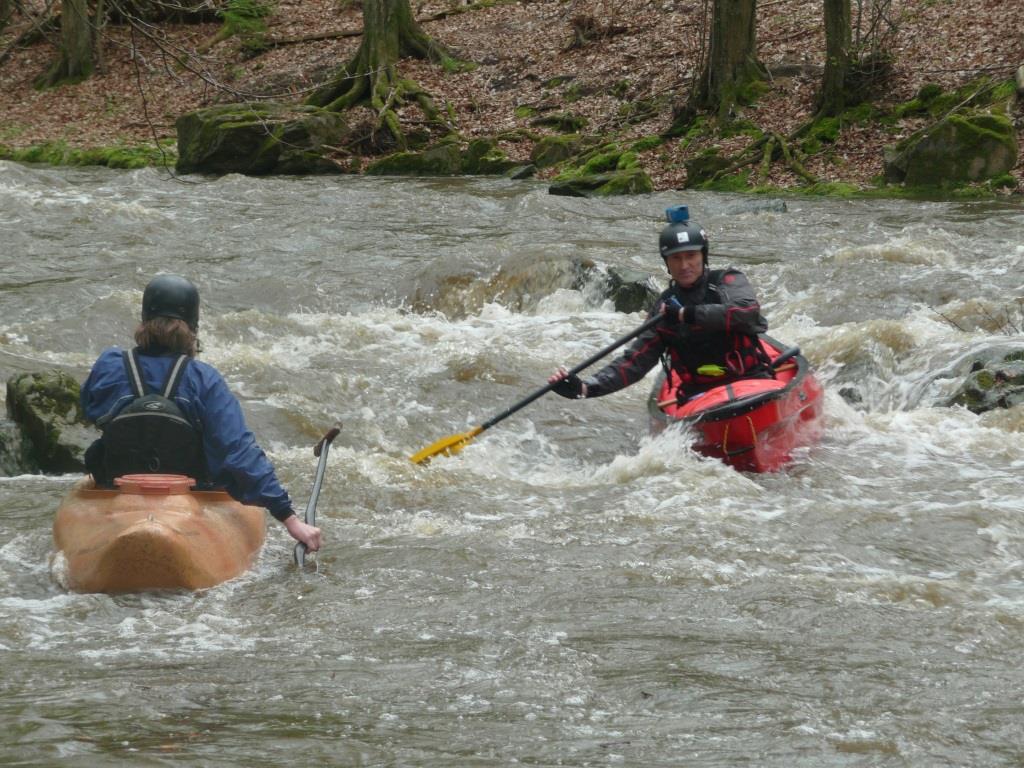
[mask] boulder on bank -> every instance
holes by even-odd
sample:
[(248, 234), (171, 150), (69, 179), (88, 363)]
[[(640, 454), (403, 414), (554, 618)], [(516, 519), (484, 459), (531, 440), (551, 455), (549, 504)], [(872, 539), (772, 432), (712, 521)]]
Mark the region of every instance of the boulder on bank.
[(531, 163), (538, 168), (545, 168), (557, 165), (566, 161), (575, 156), (593, 141), (576, 134), (569, 135), (547, 136), (542, 138), (534, 145), (530, 158)]
[(653, 184), (649, 176), (639, 166), (605, 173), (585, 174), (554, 181), (549, 188), (549, 194), (576, 197), (604, 197), (618, 195), (646, 194), (653, 191)]
[(893, 147), (886, 147), (884, 151), (884, 174), (888, 183), (903, 183), (910, 186), (932, 186), (947, 187), (994, 179), (1007, 173), (1016, 165), (1019, 151), (1012, 121), (1006, 116), (984, 112), (952, 114), (929, 128), (914, 134)]
[(188, 113), (178, 118), (176, 125), (179, 156), (175, 170), (180, 173), (208, 173), (215, 174), (238, 173), (250, 175), (342, 173), (345, 169), (325, 155), (332, 149), (344, 143), (348, 127), (341, 114), (310, 106), (298, 106), (264, 102), (263, 103), (218, 105)]
[(74, 378), (62, 371), (48, 371), (40, 373), (24, 373), (13, 376), (7, 381), (6, 402), (8, 416), (19, 428), (25, 443), (22, 451), (27, 460), (21, 471), (41, 471), (45, 473), (68, 473), (84, 471), (84, 452), (98, 434), (84, 422), (79, 400), (80, 386)]
[(1024, 403), (1024, 352), (1016, 351), (999, 358), (987, 361), (976, 361), (973, 365), (970, 373), (948, 404), (952, 406), (962, 406), (977, 414), (1001, 408), (1009, 408)]
[(463, 149), (457, 141), (443, 141), (422, 151), (407, 151), (391, 154), (369, 164), (365, 171), (367, 175), (435, 176), (478, 175), (498, 175), (516, 173), (522, 169), (522, 165), (512, 160), (490, 139), (477, 139), (472, 141)]

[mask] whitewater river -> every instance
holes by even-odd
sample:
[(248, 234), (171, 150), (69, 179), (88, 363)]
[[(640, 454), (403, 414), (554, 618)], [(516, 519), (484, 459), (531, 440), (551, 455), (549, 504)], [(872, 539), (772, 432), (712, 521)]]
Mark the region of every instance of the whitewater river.
[[(785, 200), (681, 192), (598, 201), (551, 197), (542, 183), (484, 180), (169, 178), (157, 171), (58, 170), (0, 163), (0, 376), (61, 367), (82, 379), (102, 347), (130, 342), (144, 285), (160, 269), (189, 275), (201, 289), (203, 358), (223, 372), (301, 510), (317, 467), (311, 446), (338, 420), (344, 426), (331, 451), (318, 512), (326, 541), (317, 572), (297, 572), (286, 532), (273, 521), (256, 567), (238, 580), (199, 594), (69, 595), (50, 570), (52, 514), (75, 476), (0, 477), (0, 764), (23, 766), (777, 766), (1018, 766), (1024, 764), (1024, 411), (980, 416), (944, 405), (975, 357), (990, 349), (1024, 350), (1024, 209), (1017, 203)], [(685, 433), (648, 437), (645, 383), (604, 399), (576, 403), (549, 395), (482, 435), (460, 455), (416, 467), (407, 456), (443, 436), (470, 429), (542, 385), (556, 365), (576, 363), (644, 321), (644, 315), (617, 313), (592, 285), (575, 286), (569, 264), (576, 258), (663, 275), (655, 244), (664, 207), (685, 202), (713, 239), (713, 264), (740, 266), (759, 289), (774, 338), (801, 345), (826, 388), (824, 439), (783, 474), (750, 476), (688, 453)]]

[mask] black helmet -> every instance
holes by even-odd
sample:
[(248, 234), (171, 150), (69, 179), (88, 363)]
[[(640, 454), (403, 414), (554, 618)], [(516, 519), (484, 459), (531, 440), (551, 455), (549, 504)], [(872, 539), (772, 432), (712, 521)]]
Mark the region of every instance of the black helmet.
[(666, 209), (666, 217), (669, 222), (662, 230), (659, 237), (659, 250), (663, 259), (675, 253), (686, 251), (701, 251), (706, 264), (708, 253), (708, 240), (706, 232), (697, 225), (689, 221), (688, 210), (686, 206), (676, 206)]
[(164, 274), (153, 278), (145, 288), (142, 304), (142, 320), (147, 321), (156, 317), (168, 317), (185, 321), (193, 332), (197, 332), (199, 315), (199, 294), (197, 288), (189, 280), (176, 275)]

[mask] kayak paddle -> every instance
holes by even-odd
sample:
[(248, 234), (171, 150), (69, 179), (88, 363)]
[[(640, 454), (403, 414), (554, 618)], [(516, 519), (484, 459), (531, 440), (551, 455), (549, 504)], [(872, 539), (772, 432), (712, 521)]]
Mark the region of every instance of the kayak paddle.
[[(522, 400), (480, 425), (466, 432), (448, 436), (435, 442), (411, 456), (410, 460), (419, 465), (439, 454), (453, 455), (461, 451), (473, 438), (549, 392), (558, 384), (549, 383)], [(660, 314), (656, 314), (639, 327), (601, 350), (568, 371), (566, 378), (577, 374), (594, 363), (661, 322), (663, 318)]]
[[(305, 510), (304, 521), (310, 525), (315, 525), (316, 519), (316, 507), (322, 483), (330, 444), (340, 432), (340, 425), (329, 430), (314, 448), (314, 455), (320, 457), (311, 494)], [(301, 568), (305, 565), (306, 545), (302, 542), (297, 542), (294, 549), (295, 564)]]

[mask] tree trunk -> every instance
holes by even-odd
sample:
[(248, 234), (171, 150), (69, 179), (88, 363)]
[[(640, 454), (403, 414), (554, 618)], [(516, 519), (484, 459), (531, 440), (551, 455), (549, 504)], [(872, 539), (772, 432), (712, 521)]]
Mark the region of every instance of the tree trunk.
[(91, 21), (88, 12), (87, 0), (62, 0), (61, 9), (61, 40), (59, 57), (50, 70), (36, 81), (37, 87), (48, 87), (68, 83), (77, 83), (89, 77), (93, 71)]
[(363, 0), (364, 33), (360, 46), (352, 60), (341, 69), (332, 81), (312, 94), (307, 102), (335, 112), (367, 102), (378, 114), (382, 125), (386, 127), (404, 149), (405, 141), (395, 109), (405, 101), (414, 98), (429, 120), (440, 120), (439, 115), (429, 96), (412, 81), (398, 76), (397, 61), (404, 56), (427, 59), (449, 67), (457, 62), (444, 47), (432, 40), (414, 19), (409, 0)]
[(13, 13), (13, 0), (0, 0), (0, 32), (2, 32), (6, 27)]
[(734, 106), (742, 99), (742, 89), (751, 81), (763, 79), (764, 70), (757, 61), (756, 46), (756, 0), (714, 0), (709, 50), (702, 76), (691, 99), (692, 106), (697, 110), (715, 113), (722, 120), (727, 121), (731, 118)]
[(847, 78), (851, 65), (852, 32), (851, 27), (851, 0), (824, 0), (824, 18), (826, 41), (826, 54), (823, 78), (818, 101), (819, 116), (836, 116), (843, 112), (848, 105)]

